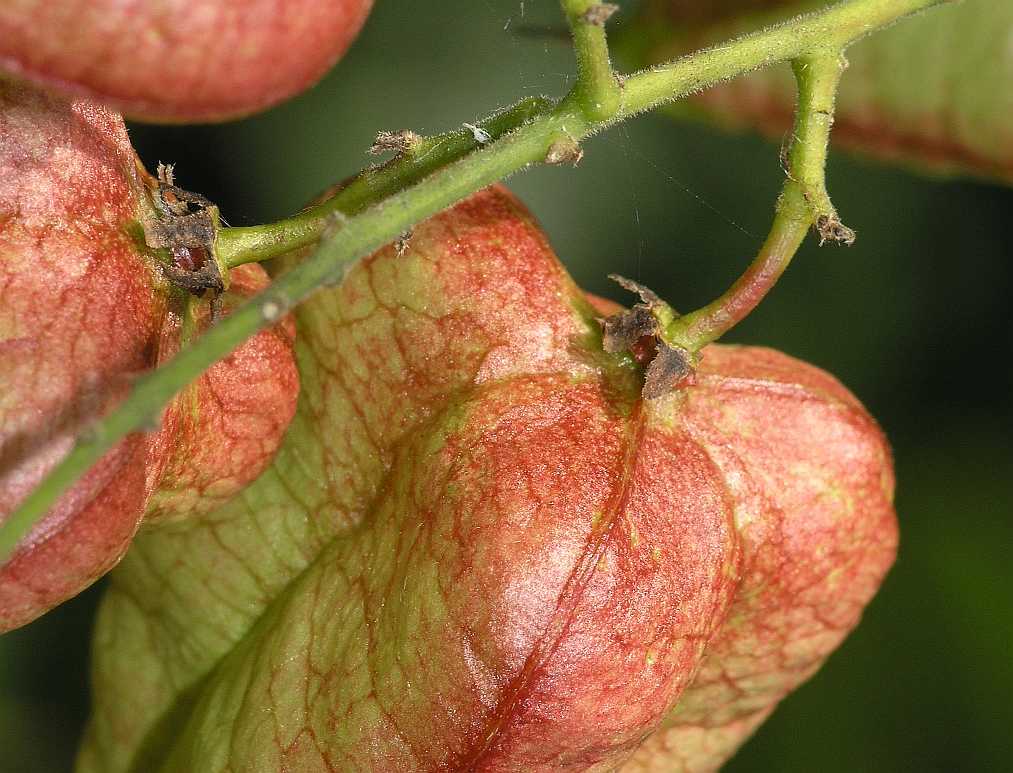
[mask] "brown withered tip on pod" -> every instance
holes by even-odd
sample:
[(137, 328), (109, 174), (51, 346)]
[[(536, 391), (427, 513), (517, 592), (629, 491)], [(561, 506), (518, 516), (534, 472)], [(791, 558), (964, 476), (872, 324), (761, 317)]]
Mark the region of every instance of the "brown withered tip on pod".
[(658, 339), (656, 343), (656, 354), (647, 367), (642, 394), (643, 398), (650, 400), (662, 397), (677, 389), (693, 373), (693, 357), (688, 351), (679, 347), (674, 347)]
[(603, 335), (603, 347), (606, 352), (614, 354), (629, 351), (642, 337), (656, 335), (657, 322), (653, 314), (647, 306), (638, 304), (632, 308), (615, 314), (601, 320)]
[[(649, 400), (660, 398), (678, 388), (692, 373), (696, 358), (688, 350), (670, 344), (663, 340), (655, 310), (663, 307), (668, 310), (668, 305), (655, 293), (646, 286), (617, 274), (610, 274), (609, 278), (625, 289), (640, 296), (642, 302), (601, 320), (603, 349), (609, 353), (631, 352), (642, 364), (646, 364), (642, 397)], [(650, 346), (638, 346), (645, 338), (650, 340)]]
[(173, 263), (161, 266), (161, 270), (170, 283), (196, 296), (200, 296), (210, 289), (216, 296), (227, 288), (222, 268), (214, 257), (215, 242), (219, 219), (218, 208), (204, 196), (184, 189), (174, 184), (174, 170), (172, 166), (159, 163), (156, 179), (150, 180), (151, 196), (157, 215), (144, 221), (145, 241), (151, 247), (168, 249)]
[(825, 214), (818, 217), (815, 226), (820, 239), (820, 246), (829, 241), (850, 246), (856, 241), (857, 235), (855, 231), (843, 223), (835, 213), (829, 215)]

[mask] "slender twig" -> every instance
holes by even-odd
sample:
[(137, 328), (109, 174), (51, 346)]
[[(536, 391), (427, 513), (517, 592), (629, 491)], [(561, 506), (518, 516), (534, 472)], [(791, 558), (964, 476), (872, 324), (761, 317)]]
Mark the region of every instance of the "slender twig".
[(801, 16), (763, 30), (683, 57), (625, 79), (622, 108), (614, 120), (624, 120), (633, 114), (654, 108), (748, 71), (807, 55), (838, 55), (850, 44), (872, 32), (890, 25), (903, 17), (953, 0), (852, 0)]
[[(262, 261), (317, 242), (337, 212), (349, 216), (356, 214), (472, 152), (482, 145), (471, 128), (430, 137), (418, 137), (389, 162), (380, 167), (365, 170), (352, 179), (327, 201), (287, 219), (266, 225), (224, 229), (220, 232), (216, 248), (222, 261), (231, 268), (247, 262)], [(493, 142), (536, 117), (551, 110), (557, 103), (544, 97), (527, 98), (476, 123), (475, 127), (486, 133)]]
[(823, 55), (796, 58), (792, 63), (798, 89), (800, 109), (796, 113), (795, 123), (787, 155), (788, 174), (798, 185), (808, 205), (822, 243), (829, 240), (852, 244), (855, 238), (854, 232), (842, 224), (828, 194), (825, 179), (825, 165), (830, 132), (834, 119), (835, 99), (841, 74), (847, 65), (843, 55)]
[(792, 62), (798, 89), (798, 100), (791, 144), (787, 154), (786, 178), (769, 234), (756, 258), (730, 288), (715, 301), (668, 324), (662, 336), (668, 343), (694, 353), (721, 336), (750, 313), (775, 284), (789, 264), (811, 226), (818, 225), (822, 237), (830, 222), (836, 223), (837, 233), (852, 235), (837, 237), (843, 241), (853, 241), (853, 234), (841, 224), (827, 194), (825, 182), (825, 165), (836, 92), (843, 66), (841, 53), (800, 57)]
[[(350, 262), (389, 242), (415, 224), (481, 188), (545, 158), (551, 144), (563, 135), (578, 141), (618, 121), (764, 65), (805, 56), (837, 56), (848, 43), (907, 14), (933, 6), (946, 0), (848, 0), (829, 8), (626, 78), (618, 111), (606, 120), (595, 120), (572, 95), (549, 112), (532, 111), (533, 118), (485, 144), (472, 133), (475, 146), (438, 158), (430, 168), (407, 159), (395, 163), (374, 188), (365, 175), (360, 177), (361, 193), (345, 194), (359, 204), (329, 202), (279, 224), (253, 229), (223, 229), (217, 247), (229, 265), (270, 257), (321, 240), (316, 253), (205, 333), (200, 339), (157, 370), (138, 380), (128, 398), (77, 440), (73, 449), (0, 527), (0, 561), (5, 559), (24, 535), (41, 519), (62, 493), (122, 437), (150, 425), (173, 396), (215, 362), (322, 285), (337, 282)], [(783, 253), (796, 237), (800, 241), (812, 216), (799, 186), (785, 191), (768, 245), (772, 257)], [(347, 205), (356, 214), (338, 217)]]
[(619, 8), (615, 5), (594, 0), (561, 0), (561, 4), (572, 34), (576, 58), (578, 79), (572, 95), (588, 119), (595, 122), (610, 119), (620, 109), (621, 89), (611, 65), (605, 29), (605, 25), (610, 16)]
[[(767, 65), (797, 59), (810, 53), (836, 56), (851, 43), (877, 28), (910, 14), (949, 0), (851, 0), (736, 39), (732, 42), (680, 58), (674, 62), (624, 77), (621, 105), (611, 119), (597, 123), (586, 118), (581, 105), (573, 97), (577, 87), (554, 110), (564, 118), (562, 135), (577, 141), (652, 108)], [(407, 159), (383, 168), (382, 174), (372, 177), (366, 171), (347, 187), (356, 189), (356, 194), (343, 190), (334, 199), (286, 220), (248, 228), (225, 228), (219, 237), (218, 251), (228, 265), (266, 259), (315, 242), (323, 235), (332, 212), (350, 213), (420, 179), (424, 174), (479, 147), (471, 132), (458, 132), (454, 136), (460, 145), (448, 146), (446, 156), (434, 150), (433, 165), (416, 166)], [(516, 120), (544, 113), (547, 100), (524, 100), (499, 114), (500, 130), (490, 120), (477, 124), (496, 139), (525, 122)], [(378, 198), (371, 198), (371, 190), (376, 192)]]
[[(587, 119), (571, 94), (558, 105), (554, 114), (564, 117), (562, 135), (578, 140), (641, 113), (765, 65), (796, 59), (810, 53), (836, 56), (851, 42), (906, 15), (940, 4), (949, 0), (850, 0), (828, 8), (678, 59), (673, 62), (624, 77), (620, 110), (609, 119), (599, 122)], [(325, 231), (330, 212), (347, 210), (343, 191), (339, 197), (283, 221), (249, 228), (222, 229), (218, 249), (227, 265), (264, 260), (317, 241)], [(399, 190), (417, 181), (424, 172), (411, 165), (384, 167), (383, 192)], [(469, 131), (456, 134), (462, 145), (461, 154), (478, 147)], [(507, 123), (525, 110), (525, 101), (501, 114)], [(526, 107), (533, 116), (546, 108), (543, 100)], [(369, 184), (364, 173), (355, 182), (367, 189)], [(498, 137), (488, 122), (477, 124)], [(448, 152), (449, 161), (462, 156)]]

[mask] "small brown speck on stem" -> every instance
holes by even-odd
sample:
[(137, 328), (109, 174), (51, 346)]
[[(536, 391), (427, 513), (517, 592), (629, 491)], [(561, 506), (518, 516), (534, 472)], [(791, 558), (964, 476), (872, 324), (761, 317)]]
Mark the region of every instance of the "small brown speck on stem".
[(411, 152), (418, 144), (421, 139), (416, 133), (410, 130), (405, 129), (395, 132), (385, 130), (378, 132), (374, 141), (367, 152), (372, 155), (379, 155), (390, 152), (398, 156)]
[(588, 8), (583, 15), (583, 20), (587, 23), (596, 26), (604, 26), (608, 19), (619, 10), (619, 6), (612, 3), (598, 3)]
[(834, 215), (822, 215), (817, 218), (816, 223), (816, 229), (819, 235), (821, 247), (826, 241), (832, 241), (850, 246), (856, 241), (856, 232), (842, 223), (835, 213)]
[(584, 152), (579, 143), (571, 138), (565, 137), (555, 140), (550, 146), (545, 157), (545, 163), (551, 165), (571, 164), (576, 167), (584, 157)]
[(400, 235), (395, 242), (395, 250), (397, 257), (401, 257), (406, 253), (410, 246), (414, 231), (410, 229)]

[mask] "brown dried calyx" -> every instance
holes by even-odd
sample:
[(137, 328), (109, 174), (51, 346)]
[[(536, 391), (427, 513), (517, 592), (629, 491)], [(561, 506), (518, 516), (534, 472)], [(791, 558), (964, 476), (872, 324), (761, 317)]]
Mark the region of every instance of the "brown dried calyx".
[(671, 392), (683, 384), (692, 373), (698, 357), (695, 353), (665, 341), (659, 317), (671, 316), (676, 313), (655, 293), (644, 285), (613, 273), (609, 277), (625, 289), (638, 295), (642, 302), (601, 320), (604, 350), (609, 353), (631, 352), (642, 364), (647, 362), (642, 395), (643, 399), (657, 399)]
[(152, 198), (157, 214), (144, 225), (146, 243), (151, 247), (168, 249), (173, 263), (161, 267), (167, 279), (173, 284), (197, 296), (210, 289), (216, 296), (226, 289), (225, 272), (216, 259), (215, 242), (220, 217), (217, 206), (201, 195), (182, 189), (174, 184), (173, 166), (159, 163), (157, 179), (152, 181)]
[(844, 224), (839, 218), (836, 213), (820, 215), (816, 221), (815, 226), (820, 238), (821, 246), (828, 241), (839, 243), (849, 246), (853, 245), (856, 239), (856, 232)]

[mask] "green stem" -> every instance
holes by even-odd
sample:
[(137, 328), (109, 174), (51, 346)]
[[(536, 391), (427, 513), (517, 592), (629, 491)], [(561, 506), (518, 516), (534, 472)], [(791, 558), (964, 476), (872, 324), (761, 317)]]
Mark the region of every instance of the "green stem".
[(825, 178), (825, 165), (830, 133), (833, 124), (836, 95), (841, 75), (848, 64), (841, 54), (833, 55), (804, 56), (791, 61), (798, 89), (800, 105), (807, 108), (798, 110), (787, 157), (788, 174), (798, 185), (808, 205), (822, 245), (827, 239), (850, 244), (856, 239), (854, 232), (842, 224), (828, 194)]
[(725, 293), (708, 305), (675, 320), (664, 331), (663, 337), (667, 343), (694, 353), (720, 337), (749, 314), (776, 283), (787, 267), (807, 233), (812, 222), (805, 207), (799, 208), (793, 206), (778, 211), (762, 248), (748, 268)]
[(799, 108), (796, 113), (791, 142), (787, 153), (788, 172), (804, 191), (814, 218), (831, 216), (836, 214), (825, 185), (825, 163), (834, 113), (837, 88), (846, 63), (841, 56), (803, 56), (792, 61), (792, 68), (797, 82)]
[(605, 27), (605, 22), (617, 8), (613, 5), (592, 0), (560, 0), (572, 34), (577, 63), (578, 80), (572, 95), (590, 121), (602, 121), (612, 117), (619, 110), (621, 99), (621, 89), (611, 65)]
[(623, 106), (614, 120), (623, 120), (636, 113), (655, 108), (687, 94), (700, 90), (737, 75), (782, 61), (795, 59), (804, 55), (818, 55), (837, 56), (849, 45), (877, 29), (887, 26), (903, 17), (952, 0), (852, 0), (801, 16), (752, 34), (677, 59), (670, 63), (641, 72), (625, 81)]
[[(445, 140), (461, 148), (431, 161), (407, 158), (395, 161), (371, 181), (366, 173), (353, 182), (355, 191), (274, 225), (251, 229), (224, 229), (217, 247), (229, 266), (267, 258), (317, 241), (325, 232), (332, 233), (312, 256), (280, 278), (266, 291), (243, 305), (160, 368), (139, 380), (127, 399), (80, 438), (73, 449), (0, 527), (0, 561), (5, 560), (16, 545), (76, 480), (121, 438), (150, 425), (173, 396), (215, 362), (319, 287), (339, 280), (348, 263), (390, 241), (415, 224), (482, 188), (544, 158), (552, 141), (562, 133), (578, 140), (633, 115), (768, 63), (823, 53), (836, 56), (846, 44), (909, 13), (938, 4), (941, 0), (849, 0), (827, 9), (626, 78), (619, 111), (607, 121), (589, 120), (581, 107), (570, 97), (547, 114), (543, 103), (531, 104), (533, 118), (519, 119), (524, 109), (502, 114), (506, 133), (469, 154), (477, 141), (460, 132)], [(785, 192), (778, 217), (794, 207), (800, 194)], [(333, 216), (347, 208), (353, 214), (343, 219)], [(772, 235), (788, 230), (789, 221), (782, 228), (775, 225)], [(785, 249), (771, 244), (772, 255)], [(778, 237), (786, 247), (792, 240)], [(458, 159), (438, 169), (449, 158)]]
[[(316, 243), (336, 212), (349, 216), (361, 211), (475, 150), (481, 145), (470, 128), (432, 137), (422, 138), (411, 148), (382, 166), (361, 172), (324, 203), (281, 221), (261, 226), (221, 229), (216, 246), (220, 258), (231, 268), (245, 263), (265, 260)], [(494, 141), (555, 106), (554, 101), (541, 97), (524, 99), (475, 124)]]
[(776, 213), (768, 236), (753, 262), (728, 290), (713, 302), (667, 324), (663, 336), (666, 341), (694, 353), (720, 337), (749, 314), (776, 283), (791, 261), (812, 224), (822, 224), (821, 229), (832, 221), (840, 234), (851, 233), (839, 221), (826, 191), (825, 166), (836, 92), (844, 62), (839, 52), (802, 57), (792, 62), (798, 88), (798, 103), (790, 148), (787, 154), (787, 177), (777, 204)]
[[(574, 118), (565, 128), (565, 135), (577, 140), (613, 124), (764, 65), (797, 58), (811, 51), (837, 56), (847, 44), (902, 17), (950, 0), (851, 0), (738, 39), (727, 44), (687, 55), (669, 64), (636, 73), (625, 78), (619, 111), (609, 119), (597, 123), (584, 118), (582, 105), (573, 108), (575, 90), (557, 109), (571, 112)], [(285, 220), (249, 228), (229, 228), (221, 230), (217, 249), (228, 266), (265, 260), (317, 241), (326, 229), (330, 214), (338, 210), (349, 214), (365, 203), (374, 203), (387, 193), (412, 184), (447, 160), (456, 160), (477, 146), (470, 130), (444, 136), (448, 144), (423, 159), (430, 161), (424, 167), (413, 164), (410, 158), (396, 160), (373, 175), (365, 171), (333, 199)], [(512, 108), (478, 125), (496, 138), (548, 109), (548, 100), (524, 100)], [(584, 131), (577, 131), (577, 125), (589, 124)], [(835, 42), (827, 46), (825, 38)]]

